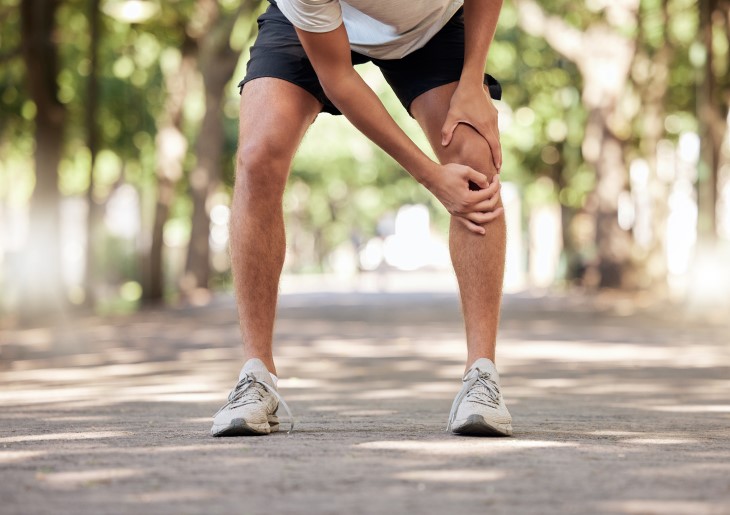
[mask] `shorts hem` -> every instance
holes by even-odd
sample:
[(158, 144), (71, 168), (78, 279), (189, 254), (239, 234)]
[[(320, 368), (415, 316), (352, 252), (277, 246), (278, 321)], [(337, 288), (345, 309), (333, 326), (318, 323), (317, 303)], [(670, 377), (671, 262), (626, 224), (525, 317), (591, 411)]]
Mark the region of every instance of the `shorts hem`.
[[(412, 103), (420, 96), (436, 88), (444, 86), (449, 84), (458, 83), (459, 79), (458, 78), (454, 80), (448, 80), (443, 82), (426, 85), (418, 90), (417, 91), (419, 92), (412, 96), (407, 103), (402, 101), (401, 102), (410, 116), (413, 117), (411, 110)], [(484, 74), (483, 84), (487, 86), (490, 96), (494, 100), (501, 100), (502, 94), (502, 89), (500, 83), (495, 78), (488, 74)]]
[(342, 113), (333, 106), (329, 105), (320, 98), (317, 91), (309, 88), (302, 84), (282, 74), (270, 73), (266, 73), (262, 74), (258, 74), (250, 76), (247, 76), (236, 85), (239, 90), (239, 95), (241, 95), (245, 84), (253, 80), (261, 78), (273, 78), (285, 81), (299, 87), (308, 93), (323, 106), (319, 112), (323, 112), (334, 115), (341, 115)]

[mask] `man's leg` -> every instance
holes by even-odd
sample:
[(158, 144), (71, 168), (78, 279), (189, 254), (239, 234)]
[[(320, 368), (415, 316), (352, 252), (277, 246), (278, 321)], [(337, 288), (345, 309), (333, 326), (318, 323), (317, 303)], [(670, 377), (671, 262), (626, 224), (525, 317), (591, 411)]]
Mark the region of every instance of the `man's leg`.
[[(459, 286), (466, 331), (468, 353), (466, 365), (468, 369), (477, 359), (485, 357), (494, 362), (497, 330), (499, 319), (505, 258), (506, 234), (505, 220), (503, 216), (483, 226), (487, 230), (485, 235), (474, 234), (452, 218), (449, 239), (451, 256)], [(486, 175), (490, 181), (497, 172), (493, 164), (491, 152), (484, 138), (468, 125), (461, 124), (457, 127), (452, 142), (446, 147), (441, 145), (441, 130), (457, 83), (452, 83), (431, 90), (417, 97), (411, 105), (411, 111), (425, 132), (439, 160), (443, 163), (452, 162), (467, 165)]]
[(239, 143), (231, 222), (231, 249), (233, 276), (245, 357), (246, 361), (235, 386), (228, 396), (228, 401), (213, 417), (212, 436), (265, 435), (279, 430), (278, 410), (282, 405), (289, 416), (292, 429), (294, 424), (287, 406), (278, 393), (275, 378), (270, 374), (276, 374), (272, 352), (272, 339), (279, 280), (285, 256), (285, 241), (282, 198), (292, 159), (307, 129), (321, 109), (321, 105), (309, 92), (287, 81), (265, 77), (251, 80), (243, 88), (241, 101)]
[(272, 351), (272, 339), (279, 280), (285, 256), (285, 237), (282, 207), (282, 198), (292, 159), (307, 129), (320, 111), (322, 105), (312, 95), (300, 87), (283, 80), (272, 78), (258, 78), (247, 83), (243, 88), (240, 113), (239, 145), (231, 222), (231, 251), (233, 275), (245, 359), (259, 358), (272, 374), (276, 374)]
[[(452, 218), (450, 228), (450, 251), (459, 286), (466, 329), (468, 356), (461, 390), (454, 400), (447, 428), (456, 434), (482, 436), (508, 436), (512, 434), (512, 419), (501, 395), (499, 375), (494, 365), (497, 329), (499, 320), (505, 257), (506, 235), (505, 221), (503, 216), (485, 225), (486, 234), (478, 235), (467, 230), (462, 223)], [(452, 162), (467, 165), (484, 174), (491, 181), (496, 173), (488, 144), (472, 127), (462, 124), (456, 128), (451, 143), (446, 147), (441, 146), (441, 130), (457, 83), (451, 83), (431, 90), (416, 98), (411, 105), (411, 111), (425, 132), (433, 149), (442, 163)]]

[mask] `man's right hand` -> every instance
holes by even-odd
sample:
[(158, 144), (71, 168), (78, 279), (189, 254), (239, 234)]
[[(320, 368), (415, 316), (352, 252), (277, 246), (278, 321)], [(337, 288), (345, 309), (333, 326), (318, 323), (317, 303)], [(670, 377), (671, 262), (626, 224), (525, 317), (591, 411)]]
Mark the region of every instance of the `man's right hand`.
[[(474, 233), (482, 235), (486, 233), (483, 226), (501, 216), (504, 208), (498, 205), (500, 194), (500, 185), (498, 175), (494, 175), (491, 185), (484, 175), (465, 165), (451, 163), (444, 165), (437, 165), (436, 173), (430, 174), (430, 180), (425, 185), (457, 220)], [(476, 184), (479, 189), (475, 191), (470, 189), (470, 182)]]
[[(502, 215), (502, 208), (498, 207), (499, 195), (499, 181), (494, 179), (490, 185), (484, 175), (469, 167), (457, 164), (438, 165), (419, 149), (393, 120), (373, 91), (354, 70), (352, 66), (350, 46), (345, 26), (341, 24), (336, 30), (322, 33), (312, 33), (297, 28), (297, 33), (327, 96), (356, 127), (394, 158), (405, 169), (429, 189), (455, 218), (475, 234), (486, 234), (483, 225)], [(469, 189), (470, 180), (480, 189), (476, 192)]]

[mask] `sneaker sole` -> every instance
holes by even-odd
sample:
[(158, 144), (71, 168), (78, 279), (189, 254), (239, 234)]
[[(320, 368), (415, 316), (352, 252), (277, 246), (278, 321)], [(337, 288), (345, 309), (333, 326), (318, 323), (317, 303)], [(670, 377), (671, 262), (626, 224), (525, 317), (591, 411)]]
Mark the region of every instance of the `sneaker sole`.
[(464, 423), (452, 430), (453, 433), (462, 435), (481, 436), (512, 436), (512, 428), (511, 424), (488, 423), (482, 415), (470, 415)]
[(247, 424), (245, 419), (241, 418), (235, 418), (226, 426), (216, 428), (214, 425), (210, 432), (211, 436), (264, 436), (270, 433), (274, 433), (279, 430), (279, 418), (275, 415), (269, 415), (269, 423), (268, 432), (266, 427), (259, 429)]
[(215, 437), (248, 436), (261, 436), (270, 434), (270, 432), (278, 431), (279, 427), (278, 420), (276, 423), (261, 429), (253, 427), (246, 422), (245, 419), (234, 419), (226, 426), (218, 428), (214, 426), (211, 430), (211, 435)]

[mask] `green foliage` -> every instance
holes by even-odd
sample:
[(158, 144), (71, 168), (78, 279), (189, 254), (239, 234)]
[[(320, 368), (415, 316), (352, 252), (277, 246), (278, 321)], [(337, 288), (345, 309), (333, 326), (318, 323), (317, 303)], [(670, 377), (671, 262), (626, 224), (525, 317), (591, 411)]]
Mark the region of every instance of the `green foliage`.
[[(526, 208), (555, 200), (569, 210), (580, 211), (596, 184), (595, 173), (581, 158), (587, 115), (582, 99), (583, 86), (578, 68), (547, 43), (520, 30), (518, 6), (508, 1), (504, 6), (486, 70), (502, 83), (504, 94), (501, 113), (504, 160), (503, 181), (513, 181), (525, 191)], [(94, 198), (102, 203), (120, 182), (130, 183), (141, 193), (144, 219), (149, 219), (156, 195), (156, 162), (155, 141), (167, 95), (163, 71), (175, 68), (199, 21), (195, 0), (159, 1), (160, 12), (147, 23), (132, 25), (102, 14), (98, 65), (99, 107), (95, 126), (100, 144), (94, 171)], [(285, 208), (292, 230), (312, 233), (317, 247), (314, 257), (297, 265), (301, 270), (326, 267), (323, 257), (343, 242), (375, 235), (378, 220), (405, 204), (418, 202), (428, 205), (435, 225), (445, 231), (449, 218), (441, 205), (382, 151), (369, 142), (342, 118), (321, 115), (309, 132), (295, 161), (285, 197)], [(628, 157), (646, 155), (646, 124), (640, 113), (653, 77), (652, 66), (664, 51), (671, 51), (667, 92), (662, 98), (662, 137), (676, 139), (682, 132), (698, 130), (696, 86), (705, 55), (698, 41), (698, 11), (694, 0), (667, 0), (666, 20), (662, 0), (641, 0), (637, 18), (622, 21), (617, 29), (635, 43), (636, 55), (624, 100), (632, 116), (622, 134)], [(29, 100), (23, 63), (16, 51), (20, 46), (19, 0), (3, 0), (0, 13), (0, 203), (18, 206), (28, 202), (34, 183), (32, 168), (34, 104)], [(57, 79), (60, 101), (65, 105), (68, 119), (59, 185), (63, 195), (85, 195), (90, 185), (90, 160), (85, 122), (91, 66), (88, 1), (65, 0), (58, 11), (57, 34), (61, 63)], [(256, 17), (268, 4), (259, 0), (252, 14), (238, 18), (232, 38), (234, 48), (242, 48), (240, 67), (230, 83), (223, 104), (225, 143), (221, 166), (224, 187), (229, 194), (234, 182), (239, 96), (235, 85), (242, 77)], [(616, 21), (608, 19), (606, 0), (542, 0), (541, 7), (583, 32)], [(429, 153), (426, 140), (372, 65), (362, 71), (401, 126)], [(189, 142), (186, 172), (195, 165), (194, 147), (206, 101), (200, 83), (186, 101), (183, 128)], [(177, 186), (169, 230), (178, 234), (189, 230), (191, 209), (187, 174)], [(713, 36), (714, 68), (725, 89), (728, 84), (728, 37), (718, 27)], [(123, 282), (138, 278), (133, 257), (113, 250), (107, 257), (120, 272), (113, 280)], [(231, 16), (241, 7), (237, 0), (219, 0), (221, 10)]]
[[(543, 39), (530, 36), (517, 29), (518, 12), (515, 4), (505, 3), (495, 39), (490, 52), (487, 71), (499, 79), (503, 87), (504, 113), (502, 117), (504, 124), (501, 134), (504, 155), (503, 178), (525, 187), (541, 176), (551, 177), (562, 182), (564, 191), (558, 192), (557, 198), (572, 208), (581, 207), (592, 184), (580, 179), (580, 151), (586, 115), (580, 100), (581, 80), (576, 66), (555, 52)], [(575, 2), (554, 2), (556, 12), (567, 9), (570, 15), (566, 19), (577, 26), (584, 26), (597, 16), (586, 9), (578, 10)], [(529, 211), (532, 195), (525, 198)]]

